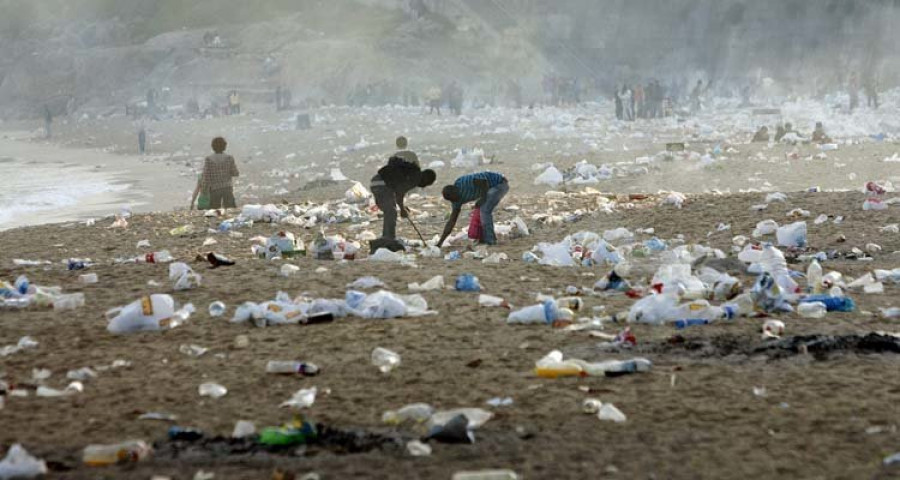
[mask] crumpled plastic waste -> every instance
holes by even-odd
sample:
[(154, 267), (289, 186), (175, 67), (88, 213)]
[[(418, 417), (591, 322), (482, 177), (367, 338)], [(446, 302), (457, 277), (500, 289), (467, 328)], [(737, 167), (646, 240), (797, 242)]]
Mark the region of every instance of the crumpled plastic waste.
[(6, 455), (0, 463), (0, 479), (5, 480), (35, 478), (44, 475), (48, 472), (46, 462), (29, 454), (21, 444), (16, 443), (11, 446)]

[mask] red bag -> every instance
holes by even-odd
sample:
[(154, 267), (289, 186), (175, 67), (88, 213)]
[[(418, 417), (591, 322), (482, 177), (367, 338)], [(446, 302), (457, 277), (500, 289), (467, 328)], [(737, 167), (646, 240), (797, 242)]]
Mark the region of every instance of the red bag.
[(473, 209), (471, 214), (470, 219), (468, 230), (468, 238), (471, 239), (481, 241), (483, 238), (483, 233), (481, 219), (480, 208)]

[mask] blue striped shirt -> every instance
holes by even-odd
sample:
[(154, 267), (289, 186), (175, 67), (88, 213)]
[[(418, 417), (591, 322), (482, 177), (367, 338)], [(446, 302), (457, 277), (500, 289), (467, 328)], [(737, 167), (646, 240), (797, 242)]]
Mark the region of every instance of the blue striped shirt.
[(488, 188), (492, 188), (506, 181), (505, 177), (499, 173), (491, 172), (478, 172), (459, 177), (453, 185), (458, 189), (460, 196), (460, 200), (453, 203), (453, 208), (457, 209), (461, 209), (462, 205), (469, 202), (476, 201), (480, 198), (475, 182), (476, 179), (488, 181)]

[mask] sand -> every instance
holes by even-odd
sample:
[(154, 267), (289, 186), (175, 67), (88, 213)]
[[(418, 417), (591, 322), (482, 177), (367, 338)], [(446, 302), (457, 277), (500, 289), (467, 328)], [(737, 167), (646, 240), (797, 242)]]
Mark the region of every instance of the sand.
[[(0, 278), (27, 274), (32, 281), (86, 293), (87, 306), (61, 316), (48, 311), (3, 312), (2, 345), (29, 334), (40, 342), (39, 348), (4, 358), (3, 367), (7, 380), (28, 383), (33, 367), (53, 370), (49, 385), (63, 386), (65, 370), (128, 360), (133, 366), (104, 372), (86, 383), (85, 393), (65, 398), (10, 398), (0, 414), (0, 443), (22, 442), (64, 478), (147, 478), (155, 474), (187, 479), (198, 469), (215, 472), (218, 478), (266, 478), (276, 465), (295, 473), (318, 472), (324, 478), (446, 478), (455, 470), (493, 467), (512, 468), (527, 478), (887, 478), (898, 472), (880, 465), (881, 459), (897, 449), (898, 355), (852, 352), (773, 359), (750, 351), (761, 342), (759, 318), (675, 331), (671, 327), (633, 326), (639, 345), (634, 351), (604, 351), (585, 333), (563, 333), (544, 326), (508, 326), (503, 310), (479, 309), (475, 294), (450, 291), (424, 293), (437, 317), (385, 320), (343, 319), (328, 325), (257, 328), (208, 317), (205, 309), (213, 299), (227, 302), (230, 315), (240, 302), (272, 299), (277, 291), (329, 298), (342, 297), (346, 284), (363, 275), (377, 275), (394, 291), (406, 293), (406, 284), (440, 274), (449, 282), (463, 272), (477, 274), (488, 293), (503, 296), (515, 305), (529, 305), (536, 293), (558, 294), (568, 285), (589, 286), (607, 271), (603, 268), (560, 268), (526, 264), (517, 259), (537, 242), (556, 240), (573, 231), (654, 226), (661, 239), (684, 233), (685, 240), (727, 249), (733, 233), (748, 233), (759, 219), (797, 207), (846, 216), (843, 225), (810, 226), (810, 244), (818, 249), (842, 249), (877, 241), (884, 249), (873, 262), (835, 261), (826, 265), (853, 277), (873, 268), (894, 268), (900, 259), (900, 237), (878, 232), (881, 225), (899, 219), (896, 211), (862, 212), (862, 194), (794, 194), (767, 213), (752, 212), (748, 206), (763, 201), (764, 194), (695, 197), (682, 209), (650, 205), (554, 227), (536, 227), (534, 236), (509, 241), (491, 250), (506, 252), (514, 261), (497, 267), (471, 260), (420, 259), (416, 269), (358, 261), (341, 263), (300, 259), (301, 274), (287, 279), (276, 275), (278, 264), (250, 257), (248, 237), (278, 231), (278, 225), (256, 225), (237, 240), (221, 235), (216, 250), (236, 258), (235, 267), (207, 270), (201, 262), (192, 265), (205, 277), (202, 288), (172, 293), (165, 265), (111, 265), (112, 258), (140, 254), (134, 245), (142, 238), (190, 263), (206, 234), (173, 239), (167, 229), (188, 223), (202, 229), (217, 223), (196, 214), (136, 216), (127, 230), (106, 230), (104, 225), (45, 226), (3, 232)], [(178, 425), (194, 426), (214, 435), (228, 435), (237, 419), (253, 420), (259, 427), (286, 422), (290, 414), (277, 406), (298, 389), (314, 386), (321, 392), (308, 417), (332, 427), (394, 435), (380, 420), (382, 412), (413, 402), (428, 402), (440, 408), (471, 406), (492, 409), (497, 415), (478, 431), (475, 445), (435, 445), (431, 457), (413, 458), (393, 444), (353, 455), (315, 446), (302, 453), (216, 455), (207, 450), (173, 457), (169, 446), (157, 445), (165, 454), (133, 466), (93, 470), (80, 466), (79, 455), (85, 444), (137, 438), (162, 442), (168, 424), (136, 420), (139, 413), (150, 411), (176, 414)], [(170, 331), (118, 337), (106, 333), (102, 312), (147, 293), (171, 292), (179, 304), (192, 301), (199, 309), (186, 326)], [(888, 285), (884, 295), (854, 294), (861, 311), (812, 320), (782, 314), (789, 335), (863, 333), (897, 329), (897, 322), (875, 318), (876, 307), (896, 305), (897, 285)], [(538, 379), (532, 372), (534, 362), (553, 348), (589, 360), (645, 356), (655, 362), (652, 372), (616, 378)], [(59, 262), (47, 267), (11, 267), (11, 258), (56, 260), (72, 256), (93, 258), (100, 284), (83, 286)], [(272, 359), (298, 359), (318, 363), (323, 372), (316, 378), (286, 378), (264, 374), (265, 363)], [(606, 423), (580, 412), (581, 401), (591, 396), (616, 404), (629, 418), (625, 424)], [(379, 345), (399, 352), (404, 363), (387, 376), (369, 362), (370, 351)], [(625, 310), (633, 301), (623, 296), (585, 298), (587, 308), (603, 305), (609, 313)], [(214, 400), (198, 396), (199, 383), (217, 381), (230, 389), (226, 397)], [(178, 352), (180, 344), (197, 344), (212, 350), (196, 359)], [(670, 347), (674, 335), (684, 336), (685, 344), (711, 342), (709, 348)], [(513, 406), (490, 408), (484, 401), (497, 396), (514, 398)], [(718, 221), (729, 221), (733, 231), (708, 235)], [(232, 347), (238, 334), (251, 338), (247, 350)], [(511, 197), (507, 203), (525, 205), (531, 197)], [(754, 396), (753, 387), (766, 387), (767, 397)], [(608, 324), (605, 331), (614, 334), (624, 325)], [(415, 431), (400, 430), (402, 439), (414, 438)], [(848, 237), (845, 243), (834, 242), (839, 231)], [(434, 220), (422, 227), (435, 232)]]
[[(169, 172), (146, 190), (160, 213), (132, 217), (128, 230), (108, 229), (109, 217), (92, 226), (74, 222), (8, 230), (0, 233), (0, 278), (11, 280), (24, 273), (36, 284), (61, 286), (68, 292), (84, 292), (88, 304), (64, 315), (44, 310), (0, 311), (0, 346), (30, 334), (40, 346), (1, 359), (2, 378), (30, 390), (32, 368), (50, 368), (49, 386), (63, 388), (67, 370), (128, 360), (132, 366), (104, 371), (78, 395), (62, 398), (10, 397), (0, 412), (0, 446), (18, 442), (49, 463), (53, 478), (190, 478), (199, 470), (215, 472), (217, 478), (269, 478), (276, 467), (299, 475), (315, 471), (323, 478), (449, 478), (455, 470), (510, 468), (526, 478), (896, 478), (898, 468), (881, 466), (882, 459), (898, 450), (900, 356), (851, 348), (826, 354), (767, 354), (759, 334), (763, 319), (744, 319), (682, 330), (664, 326), (632, 325), (639, 344), (633, 349), (605, 349), (587, 333), (565, 333), (546, 326), (509, 326), (503, 309), (479, 309), (476, 295), (449, 290), (423, 293), (436, 316), (387, 320), (343, 319), (327, 325), (259, 328), (227, 321), (241, 302), (272, 300), (277, 292), (339, 299), (354, 279), (375, 274), (397, 293), (407, 293), (406, 285), (442, 274), (449, 285), (461, 273), (476, 274), (488, 292), (519, 306), (532, 304), (537, 293), (560, 295), (568, 285), (591, 287), (609, 268), (563, 268), (525, 264), (520, 257), (540, 241), (558, 241), (571, 232), (653, 227), (659, 237), (729, 249), (733, 235), (749, 235), (757, 222), (771, 218), (785, 224), (788, 210), (809, 209), (809, 242), (814, 251), (881, 245), (872, 262), (833, 260), (823, 265), (853, 278), (873, 269), (900, 267), (900, 236), (879, 229), (900, 219), (896, 205), (882, 212), (862, 211), (862, 193), (794, 193), (812, 185), (857, 190), (865, 180), (896, 180), (897, 170), (881, 160), (894, 152), (893, 142), (848, 145), (817, 160), (815, 147), (764, 146), (730, 143), (738, 150), (708, 169), (686, 160), (654, 164), (645, 175), (620, 177), (592, 186), (604, 192), (654, 192), (662, 188), (694, 192), (731, 189), (730, 195), (692, 194), (682, 210), (622, 196), (614, 214), (592, 213), (575, 223), (542, 225), (531, 216), (549, 210), (543, 186), (533, 186), (531, 164), (550, 160), (567, 167), (584, 158), (596, 163), (624, 161), (661, 151), (663, 142), (691, 137), (681, 126), (640, 126), (655, 133), (643, 139), (608, 131), (600, 149), (582, 148), (573, 138), (592, 129), (590, 125), (552, 137), (552, 128), (535, 121), (536, 139), (495, 132), (496, 126), (457, 126), (451, 117), (433, 118), (410, 111), (381, 126), (386, 110), (325, 109), (314, 132), (260, 131), (286, 119), (267, 114), (189, 122), (162, 122), (151, 125), (152, 157), (137, 163)], [(392, 136), (409, 129), (424, 162), (449, 159), (457, 146), (481, 146), (501, 162), (490, 166), (509, 176), (513, 189), (500, 208), (518, 204), (521, 212), (499, 211), (500, 222), (521, 214), (534, 235), (505, 241), (489, 250), (508, 254), (510, 263), (486, 266), (475, 260), (418, 259), (416, 268), (356, 260), (351, 262), (292, 260), (302, 270), (290, 279), (276, 275), (281, 264), (251, 257), (250, 238), (283, 230), (284, 226), (257, 223), (239, 238), (204, 232), (219, 223), (197, 212), (171, 211), (183, 198), (211, 136), (225, 133), (244, 173), (237, 188), (243, 201), (319, 201), (342, 196), (348, 182), (322, 189), (296, 190), (304, 183), (338, 165), (348, 177), (365, 182), (391, 147)], [(237, 419), (252, 420), (259, 428), (288, 421), (292, 413), (277, 406), (300, 388), (318, 387), (319, 395), (306, 417), (334, 429), (373, 434), (354, 451), (335, 443), (273, 453), (234, 443), (173, 444), (165, 440), (169, 423), (136, 419), (144, 411), (177, 414), (176, 425), (197, 427), (211, 436), (229, 436)], [(477, 433), (474, 445), (435, 444), (431, 457), (412, 458), (402, 445), (422, 432), (382, 425), (382, 412), (415, 402), (427, 402), (438, 408), (481, 407), (496, 413)], [(898, 285), (887, 284), (884, 295), (851, 294), (860, 307), (854, 313), (832, 313), (820, 320), (780, 314), (789, 335), (843, 335), (900, 330), (896, 321), (877, 317), (878, 307), (898, 306)], [(170, 293), (179, 305), (190, 301), (199, 309), (185, 326), (163, 332), (111, 336), (102, 313), (151, 293)], [(654, 362), (651, 372), (614, 378), (539, 379), (533, 373), (534, 362), (553, 349), (590, 361), (643, 356)], [(133, 148), (133, 126), (119, 118), (58, 125), (59, 143), (73, 153), (88, 147), (124, 154)], [(80, 458), (84, 445), (133, 439), (155, 442), (156, 455), (138, 464), (98, 469), (83, 467)], [(113, 259), (165, 248), (204, 275), (201, 288), (173, 293), (166, 265), (114, 264)], [(433, 188), (409, 205), (426, 215), (418, 224), (428, 238), (440, 232), (446, 208)], [(318, 377), (282, 377), (265, 374), (267, 360), (311, 360), (323, 369)], [(629, 417), (624, 424), (605, 423), (580, 411), (585, 397), (613, 403)], [(236, 266), (213, 270), (193, 261), (207, 235), (218, 239), (213, 249), (237, 260)], [(72, 257), (91, 257), (100, 283), (84, 286), (60, 261)], [(603, 305), (603, 315), (626, 311), (635, 300), (620, 296), (585, 296), (586, 314)], [(370, 352), (378, 345), (401, 353), (403, 364), (386, 376), (370, 364)], [(749, 189), (788, 192), (788, 200), (759, 213), (749, 207), (765, 202), (766, 192), (736, 193)], [(216, 400), (198, 396), (198, 384), (211, 381), (227, 386), (229, 394)], [(553, 204), (553, 212), (568, 212), (592, 202), (572, 195)], [(211, 318), (205, 310), (216, 299), (229, 305), (227, 317)], [(199, 359), (178, 352), (182, 344), (197, 344), (211, 350)], [(201, 234), (171, 237), (169, 229), (189, 223)], [(52, 261), (46, 266), (14, 267), (15, 258)], [(843, 223), (811, 224), (821, 213), (844, 217)], [(484, 404), (489, 398), (509, 396), (514, 404), (495, 408)], [(357, 234), (342, 224), (327, 227), (328, 233)], [(124, 176), (136, 177), (127, 155), (122, 155)], [(373, 145), (346, 151), (365, 134)], [(235, 349), (237, 335), (249, 336), (249, 348)], [(616, 334), (626, 325), (607, 322), (604, 333)], [(316, 232), (288, 227), (308, 242)], [(416, 234), (401, 221), (400, 235), (411, 239)], [(714, 144), (696, 140), (691, 148), (701, 152)], [(464, 170), (443, 169), (441, 181)], [(715, 231), (720, 221), (732, 225), (729, 231)], [(753, 277), (741, 277), (744, 288), (752, 287)], [(754, 387), (765, 387), (766, 397), (754, 395)], [(146, 238), (152, 249), (135, 247)]]

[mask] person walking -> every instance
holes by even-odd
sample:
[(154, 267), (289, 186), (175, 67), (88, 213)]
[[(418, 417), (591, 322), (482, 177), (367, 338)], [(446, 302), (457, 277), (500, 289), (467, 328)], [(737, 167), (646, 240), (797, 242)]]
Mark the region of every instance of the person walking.
[(490, 246), (497, 243), (493, 220), (493, 212), (509, 190), (509, 181), (499, 173), (486, 171), (469, 174), (460, 177), (451, 185), (445, 186), (442, 191), (443, 198), (452, 203), (452, 211), (437, 246), (441, 247), (452, 231), (456, 224), (463, 205), (470, 202), (475, 202), (475, 208), (479, 208), (482, 228), (482, 241)]
[(146, 132), (144, 127), (141, 127), (138, 133), (138, 138), (139, 154), (144, 156), (146, 149), (145, 151), (146, 143)]
[(50, 139), (51, 137), (52, 114), (49, 107), (45, 105), (44, 108), (44, 115), (45, 137), (46, 139)]
[(217, 137), (212, 140), (213, 155), (206, 157), (203, 170), (196, 187), (191, 202), (191, 209), (195, 208), (194, 203), (201, 192), (209, 197), (209, 208), (213, 209), (237, 207), (233, 190), (233, 178), (239, 176), (234, 158), (230, 155), (224, 153), (227, 146), (226, 140), (221, 137)]

